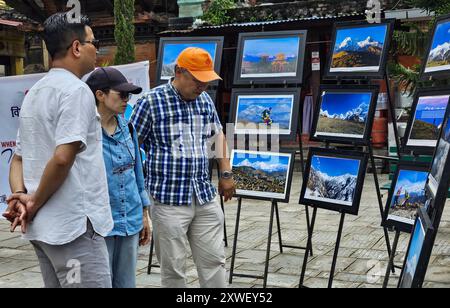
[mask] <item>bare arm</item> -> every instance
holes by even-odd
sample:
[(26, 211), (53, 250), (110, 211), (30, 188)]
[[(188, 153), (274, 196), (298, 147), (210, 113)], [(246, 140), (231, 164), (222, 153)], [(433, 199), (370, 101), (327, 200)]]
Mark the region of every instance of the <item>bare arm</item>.
[(24, 182), (23, 176), (23, 172), (22, 157), (18, 155), (14, 155), (10, 165), (9, 181), (11, 190), (12, 193), (21, 192), (27, 192)]

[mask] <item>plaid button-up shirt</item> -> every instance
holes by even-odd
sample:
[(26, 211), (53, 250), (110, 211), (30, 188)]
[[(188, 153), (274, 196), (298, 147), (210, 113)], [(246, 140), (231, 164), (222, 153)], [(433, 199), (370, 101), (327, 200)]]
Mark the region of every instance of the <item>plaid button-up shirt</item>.
[(209, 95), (205, 92), (198, 97), (195, 101), (187, 102), (183, 100), (171, 82), (156, 88), (145, 94), (136, 104), (131, 120), (135, 127), (138, 135), (143, 140), (145, 150), (147, 154), (146, 168), (147, 172), (146, 183), (149, 194), (157, 201), (163, 204), (178, 206), (193, 204), (193, 198), (197, 197), (198, 201), (202, 205), (212, 201), (218, 193), (209, 178), (209, 159), (212, 137), (223, 129), (218, 116), (213, 102)]

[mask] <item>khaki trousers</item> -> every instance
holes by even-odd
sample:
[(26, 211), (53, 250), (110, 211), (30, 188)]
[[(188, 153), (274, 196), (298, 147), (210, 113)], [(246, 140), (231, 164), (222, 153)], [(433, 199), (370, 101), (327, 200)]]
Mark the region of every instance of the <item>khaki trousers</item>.
[(166, 205), (153, 201), (151, 208), (151, 216), (153, 227), (153, 236), (155, 243), (155, 250), (157, 258), (161, 266), (161, 278), (162, 286), (166, 288), (186, 288), (186, 263), (188, 256), (188, 244), (191, 249), (198, 273), (201, 288), (226, 288), (225, 252), (223, 239), (224, 215), (217, 198), (213, 202), (200, 206), (196, 198), (195, 204), (191, 206), (174, 206)]

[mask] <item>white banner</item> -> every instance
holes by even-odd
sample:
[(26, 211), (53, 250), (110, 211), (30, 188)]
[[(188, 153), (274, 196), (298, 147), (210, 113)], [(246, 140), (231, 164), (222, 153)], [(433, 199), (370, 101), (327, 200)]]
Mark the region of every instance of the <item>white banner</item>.
[[(21, 106), (24, 98), (29, 89), (46, 74), (35, 74), (30, 75), (7, 77), (0, 78), (0, 218), (6, 207), (5, 199), (9, 196), (10, 192), (8, 176), (9, 176), (9, 165), (15, 150), (15, 143), (19, 122), (19, 115)], [(149, 65), (149, 61), (145, 61), (128, 65), (114, 67), (122, 72), (130, 82), (143, 88), (144, 91), (150, 91)], [(130, 116), (132, 108), (140, 96), (136, 95), (129, 103), (129, 108), (127, 109), (126, 116)], [(82, 79), (87, 79), (87, 76)]]

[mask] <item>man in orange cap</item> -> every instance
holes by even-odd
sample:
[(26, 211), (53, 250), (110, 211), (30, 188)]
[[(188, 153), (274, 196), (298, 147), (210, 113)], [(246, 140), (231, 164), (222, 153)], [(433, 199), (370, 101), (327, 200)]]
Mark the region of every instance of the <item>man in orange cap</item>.
[(162, 287), (186, 288), (186, 266), (189, 242), (198, 272), (201, 288), (221, 288), (226, 287), (225, 253), (223, 239), (224, 216), (217, 198), (217, 192), (209, 177), (209, 161), (212, 137), (216, 145), (216, 157), (219, 161), (220, 171), (219, 192), (224, 195), (226, 201), (230, 200), (235, 192), (235, 185), (223, 130), (212, 99), (205, 91), (209, 82), (220, 79), (214, 71), (212, 58), (205, 50), (197, 48), (187, 48), (179, 55), (175, 69), (175, 77), (166, 84), (152, 90), (137, 102), (132, 117), (137, 133), (147, 152), (146, 168), (148, 172), (146, 182), (152, 205), (150, 210), (153, 224), (156, 254), (161, 266)]

